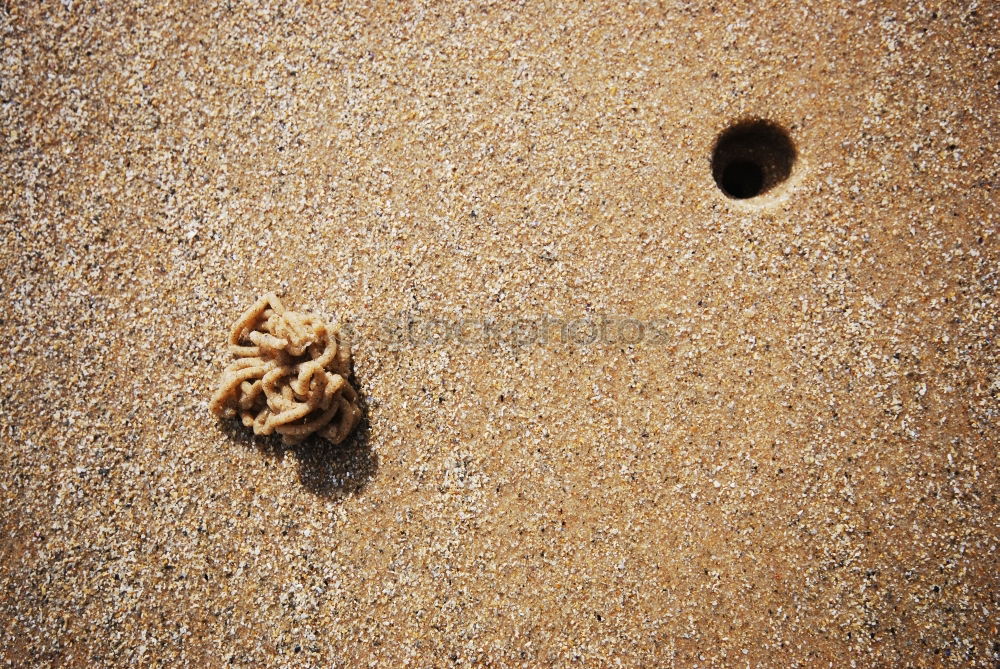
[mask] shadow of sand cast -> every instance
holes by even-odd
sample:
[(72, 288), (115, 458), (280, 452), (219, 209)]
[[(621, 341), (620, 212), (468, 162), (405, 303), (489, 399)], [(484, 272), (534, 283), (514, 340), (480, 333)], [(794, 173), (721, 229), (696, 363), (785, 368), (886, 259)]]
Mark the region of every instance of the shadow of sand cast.
[(360, 388), (358, 392), (361, 404), (362, 418), (349, 437), (342, 444), (334, 445), (315, 434), (297, 445), (284, 445), (278, 435), (262, 436), (254, 435), (251, 429), (243, 426), (238, 420), (225, 420), (218, 423), (220, 430), (233, 442), (258, 451), (267, 457), (280, 461), (290, 452), (298, 462), (300, 483), (310, 492), (320, 497), (333, 501), (339, 501), (349, 496), (361, 493), (378, 471), (378, 460), (369, 443), (370, 431), (367, 406)]

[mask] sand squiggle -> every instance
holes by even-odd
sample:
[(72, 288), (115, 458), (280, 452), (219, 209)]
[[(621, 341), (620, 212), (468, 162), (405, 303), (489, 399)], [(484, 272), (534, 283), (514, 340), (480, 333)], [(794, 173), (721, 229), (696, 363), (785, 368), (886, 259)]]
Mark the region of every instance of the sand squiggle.
[(240, 417), (244, 425), (252, 427), (255, 434), (268, 435), (278, 432), (286, 444), (296, 444), (315, 432), (335, 444), (342, 442), (356, 425), (361, 415), (357, 393), (349, 381), (351, 357), (350, 347), (337, 327), (328, 325), (314, 314), (286, 310), (275, 294), (269, 293), (260, 299), (236, 321), (229, 335), (228, 347), (235, 359), (223, 372), (218, 389), (211, 399), (210, 410), (219, 417)]

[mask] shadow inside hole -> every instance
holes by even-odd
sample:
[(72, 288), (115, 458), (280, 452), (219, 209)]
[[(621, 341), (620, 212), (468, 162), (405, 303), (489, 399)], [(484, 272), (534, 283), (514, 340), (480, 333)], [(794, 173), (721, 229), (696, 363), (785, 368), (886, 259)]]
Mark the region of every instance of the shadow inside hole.
[(737, 123), (723, 132), (717, 140), (712, 153), (712, 172), (717, 186), (729, 197), (735, 199), (748, 199), (762, 195), (785, 181), (790, 176), (797, 157), (797, 151), (787, 132), (779, 126), (767, 120), (752, 120)]
[(378, 459), (370, 445), (370, 426), (365, 396), (356, 381), (351, 381), (357, 389), (362, 412), (362, 417), (346, 440), (340, 444), (334, 445), (319, 436), (313, 435), (298, 444), (288, 445), (282, 443), (280, 435), (254, 435), (252, 428), (244, 427), (239, 419), (218, 421), (219, 428), (230, 440), (246, 448), (255, 449), (266, 457), (280, 461), (289, 453), (296, 458), (298, 465), (298, 478), (303, 487), (313, 494), (331, 501), (340, 501), (349, 496), (361, 493), (378, 471)]
[(738, 160), (727, 165), (722, 174), (722, 186), (724, 191), (732, 197), (739, 199), (751, 198), (759, 194), (763, 188), (764, 182), (764, 172), (760, 165), (751, 161)]

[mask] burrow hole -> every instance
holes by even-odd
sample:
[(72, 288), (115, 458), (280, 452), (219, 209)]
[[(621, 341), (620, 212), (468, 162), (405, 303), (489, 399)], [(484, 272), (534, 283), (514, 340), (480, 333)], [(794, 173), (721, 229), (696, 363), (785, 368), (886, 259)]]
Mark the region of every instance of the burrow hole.
[(765, 194), (786, 180), (791, 174), (797, 155), (795, 147), (788, 133), (777, 124), (764, 120), (739, 121), (723, 131), (716, 141), (712, 155), (712, 171), (716, 184), (724, 194), (733, 199), (749, 199)]

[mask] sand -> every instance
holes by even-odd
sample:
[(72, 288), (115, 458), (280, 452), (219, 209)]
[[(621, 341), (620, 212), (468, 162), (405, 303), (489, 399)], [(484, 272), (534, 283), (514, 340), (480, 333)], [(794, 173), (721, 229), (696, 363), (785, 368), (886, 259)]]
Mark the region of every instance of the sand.
[[(378, 666), (993, 666), (1000, 659), (998, 262), (996, 197), (1000, 12), (991, 3), (499, 3), (245, 7), (242, 3), (153, 2), (109, 5), (67, 1), (0, 6), (0, 265), (5, 296), (0, 363), (0, 658), (12, 666)], [(313, 440), (288, 448), (209, 415), (207, 403), (226, 360), (226, 330), (243, 309), (271, 289), (295, 306), (350, 325), (366, 420), (343, 448)], [(748, 116), (765, 118), (789, 131), (799, 156), (784, 189), (761, 198), (731, 201), (713, 181), (710, 152), (721, 131)]]

